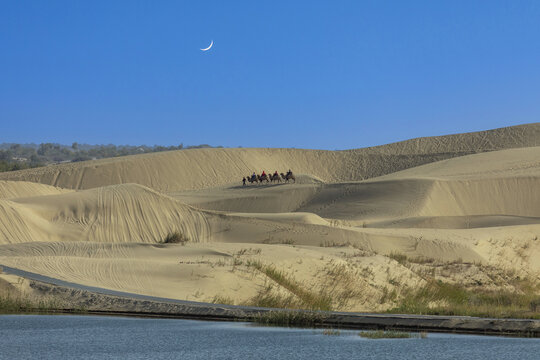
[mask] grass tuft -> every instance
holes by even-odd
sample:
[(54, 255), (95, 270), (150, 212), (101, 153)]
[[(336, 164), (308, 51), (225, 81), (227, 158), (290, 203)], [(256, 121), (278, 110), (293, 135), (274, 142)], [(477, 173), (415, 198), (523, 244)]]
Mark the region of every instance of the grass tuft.
[(423, 264), (430, 264), (435, 262), (435, 259), (428, 257), (423, 256), (411, 257), (399, 252), (392, 252), (387, 256), (390, 258), (394, 260), (400, 264), (404, 265), (408, 263)]
[(423, 332), (419, 333), (413, 333), (390, 330), (388, 331), (380, 330), (374, 331), (363, 331), (359, 333), (359, 336), (370, 339), (385, 339), (408, 338), (419, 338), (423, 339), (427, 338), (427, 333)]
[(211, 301), (211, 303), (217, 304), (230, 305), (235, 305), (235, 303), (233, 299), (229, 297), (225, 296), (216, 295)]
[(296, 280), (283, 271), (277, 269), (272, 265), (266, 265), (257, 260), (249, 260), (246, 265), (255, 269), (266, 275), (271, 280), (288, 291), (290, 295), (283, 295), (275, 292), (272, 284), (265, 286), (251, 301), (250, 305), (265, 307), (294, 308), (300, 308), (312, 310), (324, 310), (328, 311), (332, 310), (332, 297), (327, 293), (322, 292), (316, 293), (303, 288)]
[(529, 286), (526, 281), (517, 286), (517, 290), (503, 290), (495, 291), (476, 289), (468, 289), (462, 285), (445, 283), (441, 281), (430, 280), (426, 285), (418, 289), (407, 289), (403, 291), (403, 296), (399, 301), (399, 305), (387, 312), (434, 315), (455, 315), (502, 318), (523, 318), (540, 319), (538, 306), (540, 299), (533, 287)]
[(170, 233), (163, 239), (163, 243), (179, 244), (184, 245), (188, 242), (189, 242), (190, 239), (182, 233), (178, 231), (177, 231)]
[(322, 333), (327, 336), (339, 336), (341, 335), (341, 331), (340, 330), (332, 329), (324, 329)]

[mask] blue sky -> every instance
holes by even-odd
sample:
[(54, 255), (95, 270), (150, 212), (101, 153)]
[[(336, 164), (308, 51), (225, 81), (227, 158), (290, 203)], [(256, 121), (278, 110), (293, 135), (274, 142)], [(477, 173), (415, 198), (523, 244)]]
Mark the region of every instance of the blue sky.
[[(235, 147), (281, 147), (343, 149), (376, 145), (416, 137), (473, 131), (540, 121), (540, 1), (123, 1), (0, 1), (0, 142), (40, 142), (149, 145), (208, 144)], [(199, 51), (214, 40), (214, 47), (208, 52)]]

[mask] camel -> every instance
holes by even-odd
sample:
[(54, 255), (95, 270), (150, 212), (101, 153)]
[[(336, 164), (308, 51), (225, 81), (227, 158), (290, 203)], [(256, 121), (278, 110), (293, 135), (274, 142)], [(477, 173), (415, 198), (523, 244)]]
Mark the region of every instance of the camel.
[(258, 181), (262, 183), (264, 181), (268, 182), (267, 183), (269, 182), (269, 178), (267, 174), (266, 174), (263, 176), (257, 175)]
[(277, 173), (273, 175), (270, 175), (270, 180), (271, 182), (278, 181), (276, 182), (281, 182), (281, 178)]
[(292, 179), (295, 184), (295, 177), (293, 173), (291, 172), (286, 175), (283, 173), (280, 174), (284, 181), (285, 180), (288, 184), (289, 180), (291, 180)]
[(256, 177), (254, 178), (253, 179), (252, 175), (250, 175), (246, 177), (247, 181), (252, 184), (254, 183), (256, 184), (258, 183), (258, 179)]

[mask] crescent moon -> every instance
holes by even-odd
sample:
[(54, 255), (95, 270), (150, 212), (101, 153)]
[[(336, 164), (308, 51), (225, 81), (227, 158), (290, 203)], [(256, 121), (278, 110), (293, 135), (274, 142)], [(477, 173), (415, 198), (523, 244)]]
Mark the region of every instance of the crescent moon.
[(212, 40), (210, 45), (206, 48), (202, 49), (199, 50), (203, 51), (208, 51), (213, 45), (213, 40)]

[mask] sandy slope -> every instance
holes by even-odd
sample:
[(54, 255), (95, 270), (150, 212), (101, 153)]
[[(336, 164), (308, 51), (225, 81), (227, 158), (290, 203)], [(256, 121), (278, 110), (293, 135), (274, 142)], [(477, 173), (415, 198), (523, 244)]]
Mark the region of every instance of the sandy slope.
[[(196, 191), (169, 193), (175, 198), (200, 208), (227, 211), (264, 212), (288, 212), (295, 211), (315, 213), (324, 218), (344, 220), (347, 225), (368, 226), (376, 222), (380, 226), (387, 224), (392, 227), (408, 218), (417, 218), (406, 227), (421, 223), (420, 219), (438, 218), (431, 227), (443, 227), (448, 226), (467, 227), (466, 222), (474, 221), (472, 216), (486, 226), (488, 218), (493, 217), (493, 225), (504, 224), (537, 223), (536, 218), (540, 217), (540, 194), (537, 190), (540, 184), (540, 146), (532, 148), (504, 150), (465, 156), (421, 166), (365, 181), (327, 184), (319, 183), (293, 185), (283, 184), (269, 186), (225, 187)], [(449, 217), (448, 225), (444, 225), (444, 217)], [(456, 217), (464, 217), (462, 224)]]
[(242, 177), (255, 171), (259, 173), (263, 170), (284, 172), (289, 168), (300, 174), (314, 175), (326, 182), (356, 181), (379, 176), (428, 163), (473, 153), (505, 149), (540, 145), (540, 123), (536, 123), (481, 132), (415, 139), (402, 142), (369, 148), (343, 151), (331, 151), (288, 149), (194, 149), (139, 155), (86, 162), (65, 164), (0, 174), (0, 180), (24, 180), (73, 189), (85, 189), (121, 183), (137, 183), (163, 192), (167, 192), (214, 187), (226, 184), (239, 183)]
[(60, 188), (31, 182), (21, 181), (14, 182), (14, 181), (0, 181), (0, 199), (18, 198), (25, 197), (29, 197), (45, 195), (51, 195), (65, 193), (71, 191), (64, 189)]
[[(375, 148), (336, 152), (284, 149), (205, 149), (180, 151), (50, 167), (0, 175), (4, 177), (30, 180), (84, 190), (73, 191), (27, 182), (0, 181), (0, 263), (81, 284), (156, 296), (205, 301), (220, 297), (236, 303), (248, 303), (265, 290), (283, 296), (300, 296), (251, 265), (256, 261), (280, 269), (308, 292), (330, 291), (337, 299), (334, 307), (349, 310), (380, 310), (392, 305), (388, 292), (425, 283), (426, 275), (387, 256), (397, 253), (434, 262), (429, 275), (448, 281), (490, 287), (511, 286), (506, 273), (540, 281), (540, 147), (518, 147), (535, 145), (540, 136), (540, 124), (533, 124), (487, 132), (412, 140)], [(299, 172), (297, 184), (279, 184), (240, 186), (232, 175), (252, 172), (258, 166), (282, 169), (290, 167)], [(185, 246), (161, 243), (174, 230), (183, 233), (190, 240)]]
[[(169, 232), (180, 231), (194, 241), (206, 241), (208, 234), (206, 220), (199, 212), (166, 196), (136, 184), (123, 184), (110, 186), (77, 192), (72, 192), (64, 194), (6, 200), (0, 200), (0, 209), (2, 213), (0, 225), (0, 243), (36, 241), (58, 241), (67, 240), (103, 242), (160, 242)], [(47, 236), (39, 236), (40, 232), (46, 232)]]

